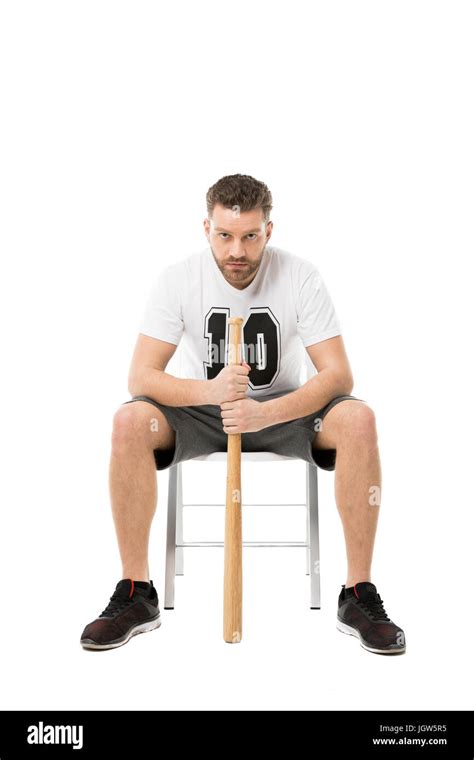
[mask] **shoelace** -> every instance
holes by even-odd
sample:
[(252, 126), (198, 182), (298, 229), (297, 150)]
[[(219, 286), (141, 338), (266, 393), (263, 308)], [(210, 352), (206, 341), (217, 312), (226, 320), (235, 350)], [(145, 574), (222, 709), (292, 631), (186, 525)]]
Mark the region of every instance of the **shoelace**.
[(383, 601), (378, 593), (376, 595), (372, 595), (363, 601), (358, 599), (358, 604), (362, 606), (368, 613), (370, 617), (374, 620), (382, 620), (391, 621), (387, 614), (385, 610), (383, 605)]
[(108, 617), (116, 614), (129, 605), (134, 601), (133, 598), (124, 597), (120, 595), (113, 594), (110, 599), (109, 603), (105, 609), (99, 617), (106, 616)]

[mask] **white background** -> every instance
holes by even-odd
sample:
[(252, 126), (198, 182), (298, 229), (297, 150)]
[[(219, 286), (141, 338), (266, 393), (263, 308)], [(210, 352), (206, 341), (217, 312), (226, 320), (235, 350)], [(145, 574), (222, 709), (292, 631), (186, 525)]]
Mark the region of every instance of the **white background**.
[[(472, 447), (472, 304), (470, 275), (473, 250), (473, 8), (469, 2), (303, 2), (119, 2), (3, 2), (0, 11), (1, 372), (0, 707), (4, 709), (472, 709), (473, 546)], [(222, 640), (222, 549), (188, 549), (184, 576), (176, 580), (176, 610), (163, 612), (162, 628), (104, 654), (83, 651), (78, 642), (84, 626), (102, 611), (122, 574), (108, 497), (108, 466), (112, 415), (128, 397), (127, 374), (141, 313), (153, 279), (163, 266), (204, 247), (205, 191), (221, 176), (240, 171), (267, 182), (274, 196), (272, 243), (310, 259), (319, 267), (336, 306), (355, 379), (354, 395), (366, 399), (376, 413), (383, 470), (382, 505), (372, 574), (390, 615), (407, 633), (407, 655), (389, 658), (370, 654), (335, 628), (337, 596), (346, 576), (344, 545), (333, 493), (334, 474), (320, 471), (322, 610), (309, 610), (309, 586), (302, 549), (245, 549), (244, 554), (244, 640), (234, 647)], [(243, 470), (243, 500), (302, 501), (304, 464), (298, 461)], [(244, 509), (244, 538), (303, 538), (301, 507), (255, 513)], [(224, 498), (225, 466), (189, 463), (186, 500)], [(163, 604), (166, 473), (158, 478), (159, 502), (150, 540), (150, 571)], [(189, 513), (185, 538), (222, 539), (224, 512)]]

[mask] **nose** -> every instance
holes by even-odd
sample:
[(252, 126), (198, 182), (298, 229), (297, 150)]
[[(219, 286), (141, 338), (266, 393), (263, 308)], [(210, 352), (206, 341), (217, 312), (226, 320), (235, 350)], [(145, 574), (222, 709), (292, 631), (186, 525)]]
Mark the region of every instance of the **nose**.
[(230, 256), (231, 256), (233, 260), (238, 260), (244, 257), (245, 257), (245, 251), (243, 246), (240, 242), (234, 244), (230, 252)]

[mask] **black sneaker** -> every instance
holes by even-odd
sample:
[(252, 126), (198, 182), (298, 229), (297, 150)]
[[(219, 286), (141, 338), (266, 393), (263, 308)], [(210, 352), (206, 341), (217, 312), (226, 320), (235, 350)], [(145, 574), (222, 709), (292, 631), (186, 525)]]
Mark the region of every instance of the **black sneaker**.
[(84, 648), (98, 650), (115, 648), (127, 643), (132, 636), (158, 628), (161, 624), (158, 596), (152, 580), (149, 586), (144, 587), (144, 582), (133, 581), (132, 579), (123, 579), (118, 582), (115, 590), (106, 608), (99, 617), (86, 626), (81, 636), (80, 643)]
[(388, 654), (401, 653), (405, 652), (405, 633), (388, 616), (383, 606), (383, 602), (374, 584), (367, 582), (361, 582), (348, 589), (343, 585), (338, 599), (337, 627), (341, 632), (358, 637), (363, 648), (373, 653)]

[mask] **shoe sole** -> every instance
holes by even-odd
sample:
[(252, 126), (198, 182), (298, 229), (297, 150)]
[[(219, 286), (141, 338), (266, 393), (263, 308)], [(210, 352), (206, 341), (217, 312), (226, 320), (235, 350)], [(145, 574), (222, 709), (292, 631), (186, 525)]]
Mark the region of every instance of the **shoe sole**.
[(361, 647), (368, 651), (373, 653), (386, 654), (400, 654), (406, 652), (406, 647), (401, 648), (399, 647), (395, 649), (394, 648), (388, 649), (379, 649), (370, 647), (365, 644), (362, 639), (359, 632), (354, 628), (344, 623), (338, 619), (336, 625), (337, 629), (343, 633), (354, 636), (359, 639)]
[(151, 631), (161, 626), (161, 614), (158, 617), (141, 624), (130, 630), (124, 639), (106, 644), (100, 644), (95, 642), (91, 639), (84, 639), (80, 642), (83, 648), (97, 650), (105, 650), (119, 647), (125, 644), (135, 635)]

